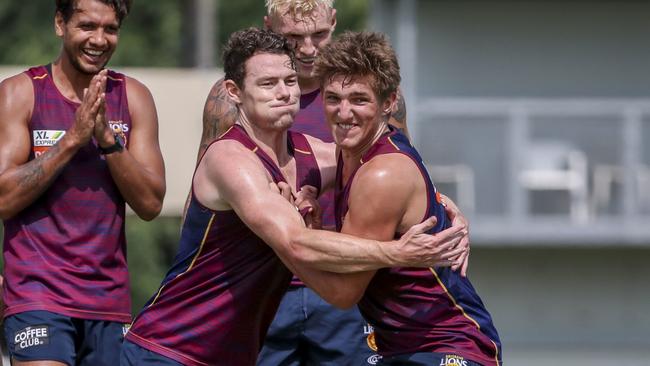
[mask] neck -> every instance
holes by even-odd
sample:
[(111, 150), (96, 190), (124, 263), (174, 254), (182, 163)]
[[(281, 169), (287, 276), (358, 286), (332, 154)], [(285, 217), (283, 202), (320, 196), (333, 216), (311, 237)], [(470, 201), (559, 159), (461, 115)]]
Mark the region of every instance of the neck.
[(380, 138), (384, 134), (389, 131), (388, 127), (387, 122), (383, 121), (372, 135), (371, 134), (372, 138), (367, 139), (366, 141), (350, 149), (344, 148), (341, 150), (342, 154), (342, 158), (344, 162), (346, 169), (355, 169), (361, 165), (361, 159)]
[(320, 87), (320, 83), (318, 79), (309, 77), (311, 78), (300, 78), (299, 77), (298, 82), (301, 92), (301, 94), (304, 95), (312, 92), (319, 89)]
[(241, 125), (253, 141), (268, 155), (270, 156), (279, 167), (285, 166), (291, 159), (291, 157), (288, 151), (287, 142), (288, 134), (286, 129), (275, 129), (271, 128), (265, 129), (250, 123), (245, 114), (246, 113), (240, 113), (240, 117), (237, 123)]
[(52, 63), (52, 76), (56, 86), (65, 97), (73, 101), (80, 103), (83, 98), (83, 90), (88, 87), (93, 76), (93, 74), (87, 74), (79, 72), (69, 61), (64, 55), (60, 55), (59, 58)]

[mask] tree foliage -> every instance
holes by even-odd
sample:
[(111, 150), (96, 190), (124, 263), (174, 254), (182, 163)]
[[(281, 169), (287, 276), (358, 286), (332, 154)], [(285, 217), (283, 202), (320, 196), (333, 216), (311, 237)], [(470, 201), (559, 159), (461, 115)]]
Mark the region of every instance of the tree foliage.
[[(189, 16), (191, 1), (166, 0), (140, 1), (135, 0), (130, 15), (124, 21), (120, 34), (120, 43), (110, 65), (149, 67), (174, 67), (187, 66), (187, 50), (193, 19)], [(0, 64), (11, 65), (30, 65), (43, 64), (51, 61), (59, 54), (60, 42), (54, 33), (54, 0), (34, 0), (25, 2), (7, 1), (0, 1)], [(265, 9), (263, 0), (219, 0), (216, 18), (217, 46), (224, 44), (229, 35), (236, 30), (252, 26), (262, 26)], [(357, 30), (364, 28), (368, 9), (368, 0), (339, 0), (335, 3), (337, 8), (338, 30), (350, 29)], [(219, 55), (215, 55), (216, 63), (220, 64)]]

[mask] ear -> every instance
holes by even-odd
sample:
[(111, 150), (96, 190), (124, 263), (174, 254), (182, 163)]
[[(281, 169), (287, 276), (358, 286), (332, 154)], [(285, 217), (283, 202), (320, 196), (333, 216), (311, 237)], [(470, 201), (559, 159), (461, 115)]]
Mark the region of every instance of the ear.
[(336, 9), (332, 8), (331, 11), (331, 31), (334, 32), (337, 23), (336, 14)]
[(230, 99), (236, 104), (241, 104), (241, 98), (240, 100), (241, 91), (234, 81), (230, 79), (226, 79), (223, 84)]
[(393, 92), (383, 101), (382, 106), (382, 110), (384, 115), (390, 116), (393, 112), (395, 110), (397, 98), (397, 92)]
[(265, 15), (264, 18), (264, 25), (265, 29), (270, 30), (272, 30), (272, 22), (271, 18), (267, 15)]
[(54, 28), (55, 26), (55, 32), (58, 37), (63, 37), (64, 32), (65, 24), (62, 14), (60, 12), (56, 12), (55, 17)]

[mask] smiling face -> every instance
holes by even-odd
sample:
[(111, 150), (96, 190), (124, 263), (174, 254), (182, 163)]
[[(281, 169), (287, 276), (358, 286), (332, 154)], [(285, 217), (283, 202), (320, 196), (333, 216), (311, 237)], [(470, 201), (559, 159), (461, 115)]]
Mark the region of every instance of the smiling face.
[(114, 9), (110, 6), (98, 0), (78, 0), (71, 18), (66, 23), (61, 14), (57, 13), (55, 19), (55, 27), (57, 36), (61, 37), (63, 42), (62, 56), (79, 72), (85, 74), (94, 74), (103, 69), (110, 59), (117, 45), (119, 36), (119, 22)]
[(335, 75), (324, 82), (323, 90), (324, 109), (327, 121), (331, 129), (336, 144), (345, 152), (361, 155), (387, 130), (387, 120), (395, 97), (394, 93), (384, 101), (380, 100), (373, 89), (373, 76), (356, 76), (352, 78), (341, 75)]
[(253, 56), (245, 62), (245, 75), (242, 88), (234, 88), (235, 101), (239, 104), (241, 110), (245, 117), (251, 124), (263, 129), (284, 130), (290, 127), (299, 108), (300, 89), (298, 85), (296, 71), (292, 68), (289, 56), (282, 54), (261, 53)]
[(332, 34), (335, 28), (336, 23), (335, 10), (324, 5), (321, 5), (308, 15), (303, 15), (295, 16), (286, 10), (280, 12), (280, 14), (276, 14), (265, 17), (265, 23), (267, 27), (277, 33), (281, 34), (287, 38), (295, 48), (297, 63), (298, 75), (301, 80), (311, 80), (314, 66), (314, 62), (321, 48), (331, 41)]

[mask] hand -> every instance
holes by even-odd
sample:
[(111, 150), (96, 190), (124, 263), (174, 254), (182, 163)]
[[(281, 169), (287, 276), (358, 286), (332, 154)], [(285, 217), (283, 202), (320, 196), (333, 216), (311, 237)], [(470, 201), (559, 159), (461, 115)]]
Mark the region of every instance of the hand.
[(317, 199), (318, 190), (315, 187), (308, 185), (302, 187), (300, 191), (298, 192), (294, 203), (303, 216), (306, 226), (311, 229), (322, 229), (322, 211)]
[(397, 245), (388, 245), (383, 248), (388, 251), (387, 255), (392, 259), (394, 266), (407, 267), (434, 267), (451, 266), (454, 262), (466, 249), (460, 245), (462, 238), (466, 235), (466, 231), (462, 228), (453, 226), (447, 229), (432, 235), (424, 233), (434, 227), (437, 221), (436, 217), (431, 217), (421, 223), (413, 226), (397, 241)]
[(294, 206), (294, 198), (291, 187), (287, 183), (283, 182), (280, 182), (276, 184), (275, 182), (270, 182), (269, 187), (272, 191), (281, 195), (290, 203)]
[(103, 148), (107, 148), (115, 144), (115, 140), (113, 131), (109, 125), (106, 118), (106, 107), (105, 98), (102, 98), (99, 107), (95, 120), (94, 131), (93, 135), (99, 146)]
[(88, 88), (84, 89), (84, 93), (81, 105), (77, 109), (75, 113), (75, 121), (72, 127), (68, 132), (72, 138), (74, 138), (79, 145), (85, 145), (90, 139), (94, 132), (96, 117), (102, 103), (103, 103), (105, 96), (106, 76), (107, 70), (102, 70), (92, 78)]
[(456, 271), (460, 268), (460, 273), (462, 277), (466, 277), (467, 272), (470, 248), (469, 227), (469, 222), (456, 205), (449, 197), (441, 194), (441, 200), (444, 204), (445, 210), (448, 216), (451, 221), (452, 227), (457, 227), (465, 230), (467, 234), (463, 236), (459, 245), (466, 248), (454, 262), (452, 265), (452, 270)]

